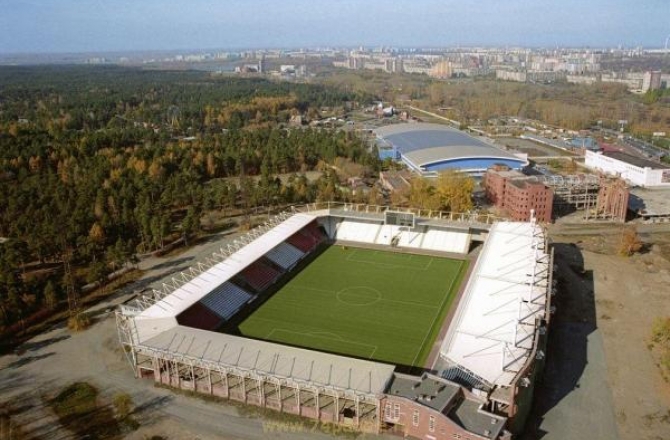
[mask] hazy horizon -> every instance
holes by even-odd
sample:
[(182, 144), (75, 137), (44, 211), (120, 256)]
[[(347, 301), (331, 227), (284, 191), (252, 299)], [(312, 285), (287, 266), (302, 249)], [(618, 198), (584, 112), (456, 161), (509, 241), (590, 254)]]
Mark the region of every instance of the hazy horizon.
[(582, 47), (604, 47), (627, 46), (663, 47), (670, 32), (667, 0), (642, 0), (634, 3), (622, 0), (593, 0), (584, 5), (578, 0), (551, 1), (547, 0), (480, 0), (476, 5), (450, 0), (381, 1), (333, 0), (329, 1), (287, 0), (282, 2), (266, 0), (233, 0), (219, 3), (209, 0), (195, 0), (168, 5), (158, 0), (129, 1), (75, 0), (0, 0), (3, 10), (0, 20), (0, 53), (6, 54), (158, 51), (248, 48), (351, 47), (359, 46), (436, 47), (459, 46)]

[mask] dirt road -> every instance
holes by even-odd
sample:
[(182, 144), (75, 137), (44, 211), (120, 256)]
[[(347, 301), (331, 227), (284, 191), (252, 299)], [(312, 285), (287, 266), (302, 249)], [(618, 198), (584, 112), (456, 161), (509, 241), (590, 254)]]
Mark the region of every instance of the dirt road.
[[(638, 229), (648, 245), (643, 253), (629, 258), (616, 255), (620, 235), (618, 226), (585, 226), (551, 227), (557, 256), (559, 289), (556, 299), (557, 310), (551, 330), (548, 364), (544, 382), (540, 387), (532, 433), (527, 438), (557, 439), (572, 438), (606, 439), (611, 438), (652, 440), (670, 439), (670, 384), (664, 381), (648, 347), (653, 320), (658, 317), (670, 315), (670, 251), (670, 228), (666, 225), (642, 225)], [(614, 423), (617, 431), (611, 430)]]

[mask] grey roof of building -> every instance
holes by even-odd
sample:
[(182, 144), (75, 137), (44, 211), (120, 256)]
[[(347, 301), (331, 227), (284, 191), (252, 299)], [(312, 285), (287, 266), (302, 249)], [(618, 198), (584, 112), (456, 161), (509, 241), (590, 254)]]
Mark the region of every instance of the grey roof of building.
[(449, 403), (459, 394), (460, 390), (459, 386), (436, 376), (425, 374), (419, 377), (395, 373), (387, 389), (386, 394), (403, 397), (419, 403), (442, 413)]
[(452, 421), (468, 431), (483, 437), (493, 439), (497, 438), (506, 425), (506, 417), (497, 416), (480, 409), (481, 402), (463, 397), (460, 386), (443, 378), (426, 373), (420, 377), (412, 376), (399, 373), (394, 373), (393, 377), (386, 390), (386, 394), (407, 398), (446, 415)]
[(520, 178), (512, 179), (508, 180), (508, 183), (517, 187), (518, 188), (523, 189), (529, 186), (536, 185), (546, 186), (543, 182), (530, 178), (526, 177), (524, 178)]
[(506, 422), (506, 418), (497, 416), (480, 410), (481, 403), (468, 399), (464, 399), (449, 412), (448, 417), (453, 421), (468, 431), (486, 438), (496, 439), (504, 428)]
[(375, 132), (378, 136), (394, 146), (406, 158), (419, 166), (425, 166), (433, 163), (464, 158), (495, 158), (520, 160), (512, 154), (471, 136), (461, 131), (439, 124), (419, 123), (399, 124), (379, 128)]
[(517, 170), (498, 170), (490, 169), (486, 172), (497, 175), (504, 178), (520, 178), (529, 177)]
[(140, 346), (160, 352), (169, 352), (201, 362), (209, 362), (229, 368), (251, 371), (257, 374), (289, 379), (299, 383), (311, 384), (360, 394), (377, 396), (382, 394), (393, 374), (395, 366), (382, 363), (346, 357), (236, 336), (208, 331), (182, 326), (176, 326), (148, 340), (141, 342)]
[(665, 165), (665, 164), (634, 156), (618, 151), (606, 151), (602, 153), (602, 154), (608, 157), (625, 162), (632, 165), (642, 168), (661, 169), (670, 169), (670, 166)]

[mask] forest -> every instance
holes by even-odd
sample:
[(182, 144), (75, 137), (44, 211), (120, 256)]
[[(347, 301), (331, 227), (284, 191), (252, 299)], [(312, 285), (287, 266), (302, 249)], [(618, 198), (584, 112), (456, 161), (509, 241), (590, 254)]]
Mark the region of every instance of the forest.
[(474, 124), (499, 116), (513, 116), (538, 120), (551, 125), (573, 130), (588, 129), (601, 120), (604, 126), (616, 129), (618, 119), (628, 120), (627, 130), (638, 136), (650, 137), (653, 132), (666, 131), (670, 124), (670, 94), (667, 90), (638, 95), (629, 92), (622, 84), (600, 83), (592, 85), (581, 85), (564, 83), (540, 84), (499, 81), (489, 77), (470, 79), (437, 80), (421, 75), (395, 75), (370, 71), (345, 71), (334, 75), (323, 77), (323, 84), (334, 85), (340, 89), (372, 93), (389, 102), (394, 102), (398, 106), (411, 100), (412, 105), (428, 109), (447, 108), (447, 116), (460, 121), (464, 124)]
[[(202, 214), (212, 211), (247, 213), (257, 206), (281, 205), (339, 198), (338, 179), (331, 167), (337, 161), (357, 164), (371, 172), (379, 169), (378, 159), (357, 136), (340, 131), (288, 126), (289, 119), (296, 114), (318, 117), (320, 109), (349, 106), (372, 98), (364, 93), (348, 93), (327, 85), (274, 82), (258, 78), (217, 77), (203, 72), (175, 71), (152, 71), (116, 67), (46, 66), (0, 68), (0, 287), (0, 330), (13, 328), (26, 317), (64, 302), (67, 288), (80, 289), (84, 284), (102, 280), (111, 272), (135, 261), (138, 255), (161, 249), (167, 242), (179, 238), (187, 240), (203, 228)], [(316, 169), (324, 171), (322, 179), (310, 183), (304, 173)], [(74, 276), (66, 277), (63, 267), (66, 260), (75, 267)], [(46, 267), (53, 270), (27, 270)]]
[[(666, 130), (670, 123), (670, 94), (664, 91), (635, 96), (619, 85), (523, 84), (484, 79), (439, 81), (420, 75), (393, 75), (369, 71), (327, 72), (301, 83), (182, 70), (156, 70), (111, 66), (52, 66), (0, 67), (0, 291), (0, 338), (21, 329), (25, 319), (63, 306), (68, 292), (79, 291), (83, 285), (106, 280), (109, 274), (136, 261), (139, 256), (158, 251), (181, 239), (183, 243), (224, 226), (211, 218), (235, 218), (236, 223), (248, 228), (251, 213), (269, 207), (337, 199), (382, 203), (378, 187), (359, 195), (342, 190), (343, 170), (355, 170), (355, 175), (374, 175), (381, 167), (375, 150), (351, 131), (310, 127), (303, 123), (365, 107), (378, 99), (401, 107), (406, 103), (425, 108), (446, 108), (448, 116), (468, 124), (503, 115), (525, 117), (576, 130), (590, 127), (600, 119), (606, 127), (621, 118), (629, 121), (628, 129), (639, 136)], [(471, 182), (448, 174), (433, 185), (417, 179), (406, 194), (395, 194), (391, 201), (431, 209), (468, 210), (471, 206)], [(315, 181), (306, 177), (312, 170), (321, 172)], [(72, 275), (64, 269), (72, 263)]]

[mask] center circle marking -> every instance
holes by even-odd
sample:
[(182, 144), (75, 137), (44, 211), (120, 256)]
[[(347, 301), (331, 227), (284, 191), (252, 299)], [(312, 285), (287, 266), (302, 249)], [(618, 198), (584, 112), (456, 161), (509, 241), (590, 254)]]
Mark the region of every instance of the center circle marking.
[(353, 286), (355, 287), (350, 287), (340, 290), (336, 295), (337, 300), (343, 303), (354, 306), (365, 306), (373, 304), (381, 300), (383, 295), (376, 289), (363, 286)]

